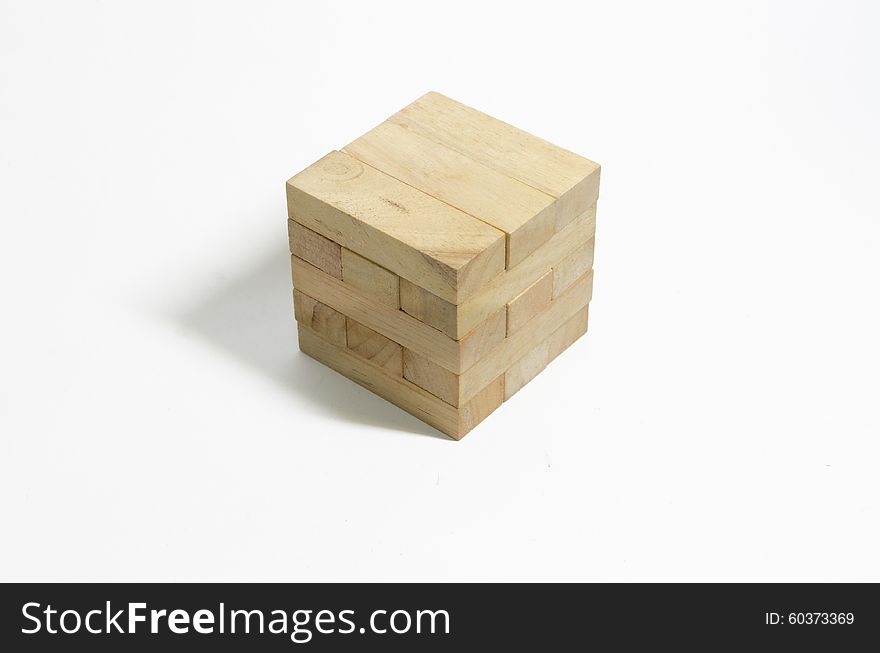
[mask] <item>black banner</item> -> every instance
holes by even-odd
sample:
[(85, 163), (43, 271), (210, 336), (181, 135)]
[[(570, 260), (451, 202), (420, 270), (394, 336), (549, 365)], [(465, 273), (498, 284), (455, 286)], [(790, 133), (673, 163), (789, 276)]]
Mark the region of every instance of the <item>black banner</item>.
[(91, 651), (150, 650), (175, 651), (211, 650), (336, 651), (380, 648), (385, 651), (446, 650), (462, 645), (528, 647), (555, 650), (598, 645), (627, 649), (652, 642), (662, 648), (710, 650), (731, 644), (753, 647), (760, 645), (841, 650), (878, 646), (880, 603), (876, 584), (597, 584), (589, 585), (503, 584), (481, 585), (443, 584), (10, 584), (0, 586), (0, 651), (87, 650)]

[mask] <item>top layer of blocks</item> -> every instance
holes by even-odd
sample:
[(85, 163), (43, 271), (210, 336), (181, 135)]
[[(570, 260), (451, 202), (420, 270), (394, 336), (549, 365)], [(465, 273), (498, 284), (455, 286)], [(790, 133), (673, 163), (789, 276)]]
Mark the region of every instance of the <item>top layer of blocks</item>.
[(513, 268), (596, 202), (599, 183), (599, 165), (436, 93), (430, 92), (339, 151), (332, 152), (291, 179), (287, 186), (290, 217), (352, 250), (357, 251), (417, 285), (454, 304), (461, 304), (506, 268)]

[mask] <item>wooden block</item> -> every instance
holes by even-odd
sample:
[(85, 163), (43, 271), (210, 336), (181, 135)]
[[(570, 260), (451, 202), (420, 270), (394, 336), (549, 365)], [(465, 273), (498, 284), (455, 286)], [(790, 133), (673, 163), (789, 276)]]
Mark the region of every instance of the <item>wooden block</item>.
[(342, 152), (332, 152), (287, 181), (288, 215), (294, 220), (450, 302), (459, 303), (501, 272), (505, 266), (505, 233), (373, 168)]
[(509, 398), (539, 374), (546, 366), (548, 359), (549, 341), (545, 340), (509, 368), (505, 374), (505, 401)]
[(447, 370), (433, 362), (429, 359), (409, 349), (403, 349), (403, 375), (408, 380), (448, 403), (457, 407), (459, 403), (459, 376)]
[(457, 306), (406, 280), (402, 279), (400, 283), (400, 308), (413, 317), (443, 332), (454, 339), (458, 339), (459, 335), (457, 324)]
[(340, 312), (402, 345), (423, 355), (452, 372), (460, 373), (472, 366), (503, 341), (505, 334), (505, 312), (502, 308), (460, 340), (456, 341), (440, 331), (414, 318), (401, 310), (395, 310), (374, 301), (343, 281), (334, 278), (296, 257), (292, 257), (293, 284), (300, 291), (316, 298)]
[(571, 284), (588, 270), (592, 268), (594, 255), (594, 247), (595, 239), (593, 238), (570, 254), (553, 267), (553, 298), (557, 297), (568, 288)]
[(346, 323), (347, 347), (356, 354), (382, 368), (391, 375), (402, 376), (403, 370), (402, 347), (390, 339), (349, 318)]
[(534, 317), (548, 308), (553, 296), (553, 283), (554, 277), (551, 269), (507, 304), (507, 335), (509, 336)]
[(385, 122), (346, 146), (343, 151), (365, 163), (503, 231), (507, 236), (507, 267), (513, 267), (552, 236), (556, 228), (555, 198), (418, 133), (397, 123)]
[(589, 307), (587, 304), (572, 317), (561, 327), (552, 334), (548, 340), (548, 363), (557, 357), (580, 337), (587, 332)]
[(430, 92), (393, 116), (388, 121), (406, 127), (457, 151), (483, 164), (557, 198), (557, 231), (596, 202), (599, 187), (600, 165), (435, 92)]
[(310, 263), (335, 278), (342, 279), (342, 262), (340, 246), (336, 243), (294, 221), (288, 220), (288, 228), (290, 249), (292, 254)]
[(332, 308), (301, 292), (294, 290), (294, 307), (296, 320), (300, 323), (318, 333), (325, 339), (338, 346), (346, 347), (346, 320), (345, 316)]
[(503, 375), (495, 379), (477, 393), (467, 405), (457, 409), (399, 376), (393, 375), (369, 361), (354, 355), (351, 351), (328, 342), (306, 327), (299, 326), (299, 345), (303, 352), (378, 395), (455, 439), (460, 439), (503, 402)]
[(500, 406), (504, 400), (504, 375), (500, 375), (475, 395), (459, 409), (459, 430), (463, 436)]
[(385, 305), (395, 309), (400, 308), (399, 295), (399, 284), (400, 278), (395, 274), (347, 249), (342, 248), (342, 279), (350, 285), (359, 290), (365, 295)]
[(537, 346), (551, 333), (581, 309), (591, 299), (593, 270), (583, 276), (558, 298), (552, 301), (549, 308), (531, 320), (525, 326), (506, 338), (487, 355), (461, 374), (459, 380), (459, 398), (463, 402), (467, 401), (500, 374), (504, 373), (516, 362)]

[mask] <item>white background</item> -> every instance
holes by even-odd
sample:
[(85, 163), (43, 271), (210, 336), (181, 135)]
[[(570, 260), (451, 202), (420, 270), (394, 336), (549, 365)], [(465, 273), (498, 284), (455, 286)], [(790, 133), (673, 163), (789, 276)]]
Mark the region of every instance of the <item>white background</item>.
[[(879, 11), (876, 3), (483, 3), (471, 2), (3, 3), (0, 12), (0, 432), (0, 580), (673, 580), (880, 580), (880, 364), (878, 156), (880, 150)], [(589, 334), (458, 444), (297, 352), (291, 304), (283, 181), (330, 150), (342, 146), (427, 90), (437, 90), (602, 163), (594, 293)]]

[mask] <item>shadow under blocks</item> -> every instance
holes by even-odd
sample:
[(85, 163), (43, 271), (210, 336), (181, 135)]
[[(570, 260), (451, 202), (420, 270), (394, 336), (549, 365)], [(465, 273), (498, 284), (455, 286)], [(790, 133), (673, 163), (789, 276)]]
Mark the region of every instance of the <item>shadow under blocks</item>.
[[(282, 236), (280, 249), (273, 247), (254, 259), (252, 263), (233, 273), (217, 287), (201, 295), (190, 305), (176, 312), (174, 319), (188, 331), (202, 338), (221, 352), (234, 358), (278, 383), (308, 402), (314, 410), (341, 421), (431, 436), (447, 440), (440, 432), (300, 352), (297, 345), (297, 331), (293, 312), (290, 256)], [(291, 424), (292, 433), (297, 425)]]

